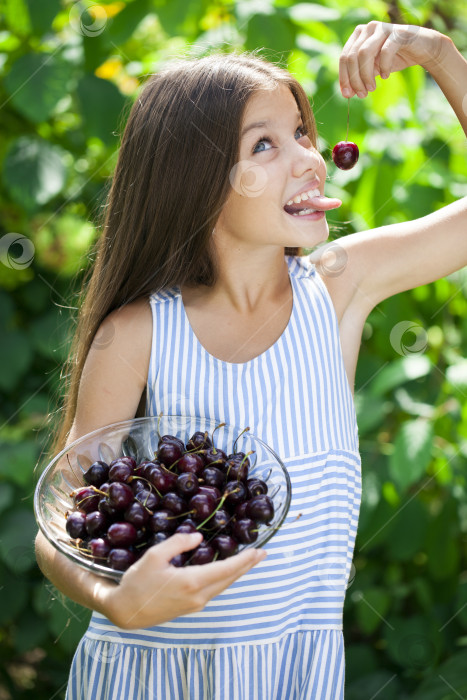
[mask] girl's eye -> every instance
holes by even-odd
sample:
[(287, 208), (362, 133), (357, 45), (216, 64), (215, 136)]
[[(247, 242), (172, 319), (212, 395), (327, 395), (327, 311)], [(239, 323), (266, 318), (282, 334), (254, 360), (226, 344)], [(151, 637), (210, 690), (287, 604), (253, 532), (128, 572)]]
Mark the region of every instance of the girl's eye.
[[(271, 144), (272, 142), (269, 137), (264, 136), (259, 139), (256, 144), (253, 150), (253, 153), (263, 152), (271, 149), (267, 149), (264, 147), (259, 147), (263, 145), (261, 144), (267, 143)], [(305, 136), (307, 132), (306, 131), (305, 127), (302, 125), (296, 129), (295, 135), (299, 133), (298, 139), (297, 140)]]

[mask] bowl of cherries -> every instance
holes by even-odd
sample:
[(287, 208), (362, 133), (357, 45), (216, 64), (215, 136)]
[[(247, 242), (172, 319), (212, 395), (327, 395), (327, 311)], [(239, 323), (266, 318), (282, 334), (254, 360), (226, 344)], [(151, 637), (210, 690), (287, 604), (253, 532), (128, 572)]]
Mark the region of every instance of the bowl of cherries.
[(279, 528), (287, 515), (291, 498), (291, 484), (287, 470), (275, 452), (246, 428), (242, 430), (226, 424), (191, 416), (161, 415), (154, 417), (137, 418), (113, 424), (87, 434), (67, 446), (45, 468), (35, 489), (34, 508), (38, 525), (48, 540), (63, 554), (94, 573), (119, 581), (124, 572), (143, 555), (146, 550), (178, 532), (202, 532), (203, 539), (198, 547), (171, 560), (174, 566), (200, 565), (231, 556), (246, 548), (263, 546)]

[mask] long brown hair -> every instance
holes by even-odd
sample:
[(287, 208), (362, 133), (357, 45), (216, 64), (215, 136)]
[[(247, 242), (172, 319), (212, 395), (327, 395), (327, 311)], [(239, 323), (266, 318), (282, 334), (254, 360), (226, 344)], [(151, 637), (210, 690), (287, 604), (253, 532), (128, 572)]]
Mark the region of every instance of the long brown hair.
[[(231, 188), (229, 174), (238, 159), (242, 119), (248, 99), (259, 90), (273, 90), (281, 84), (288, 86), (294, 96), (313, 146), (317, 143), (315, 120), (305, 91), (289, 72), (251, 52), (235, 53), (213, 53), (200, 59), (178, 59), (148, 79), (132, 107), (123, 134), (116, 167), (99, 227), (103, 230), (90, 255), (95, 262), (87, 271), (78, 304), (79, 312), (68, 362), (62, 371), (64, 390), (63, 406), (58, 410), (59, 424), (52, 434), (51, 455), (63, 449), (75, 416), (79, 383), (86, 357), (99, 326), (111, 311), (139, 298), (175, 285), (214, 285), (217, 271), (210, 250), (211, 233)], [(284, 248), (285, 255), (302, 255), (300, 248)]]

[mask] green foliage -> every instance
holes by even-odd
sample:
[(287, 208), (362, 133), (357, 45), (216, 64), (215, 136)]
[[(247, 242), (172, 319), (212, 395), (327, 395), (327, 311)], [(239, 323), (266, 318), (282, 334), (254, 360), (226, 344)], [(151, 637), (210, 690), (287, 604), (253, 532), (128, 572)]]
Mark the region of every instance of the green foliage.
[[(335, 142), (345, 137), (348, 105), (337, 84), (339, 52), (356, 25), (372, 19), (429, 25), (451, 36), (461, 52), (467, 50), (467, 14), (460, 0), (450, 3), (372, 0), (364, 4), (339, 0), (310, 3), (287, 0), (127, 0), (121, 2), (75, 3), (68, 0), (4, 0), (0, 46), (0, 132), (0, 201), (2, 216), (0, 263), (0, 422), (2, 433), (0, 440), (0, 583), (3, 603), (0, 607), (0, 697), (16, 699), (62, 697), (73, 651), (89, 620), (89, 612), (63, 598), (42, 576), (34, 562), (32, 500), (38, 473), (44, 465), (40, 455), (52, 426), (45, 418), (58, 407), (59, 373), (69, 348), (75, 302), (90, 247), (98, 234), (93, 223), (105, 196), (107, 180), (112, 175), (127, 109), (136, 97), (144, 75), (154, 72), (175, 54), (201, 56), (211, 49), (262, 49), (261, 54), (289, 68), (306, 87), (319, 129), (319, 144), (328, 165), (327, 193), (342, 199), (344, 205), (330, 217), (332, 236), (420, 217), (467, 194), (464, 135), (434, 81), (419, 67), (411, 67), (383, 82), (364, 101), (350, 100), (350, 138), (359, 144), (361, 157), (353, 171), (337, 171), (329, 156)], [(465, 459), (467, 455), (467, 322), (466, 277), (464, 270), (448, 278), (387, 300), (372, 312), (365, 325), (355, 391), (363, 469), (363, 498), (354, 561), (355, 571), (345, 603), (346, 700), (365, 698), (439, 700), (466, 696), (467, 592), (467, 520)]]

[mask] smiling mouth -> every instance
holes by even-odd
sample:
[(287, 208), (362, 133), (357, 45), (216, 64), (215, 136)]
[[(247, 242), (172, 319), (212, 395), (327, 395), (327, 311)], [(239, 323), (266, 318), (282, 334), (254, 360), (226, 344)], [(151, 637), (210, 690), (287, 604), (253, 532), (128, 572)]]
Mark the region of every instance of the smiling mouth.
[(290, 200), (283, 207), (284, 211), (290, 215), (295, 216), (305, 216), (317, 212), (322, 212), (339, 207), (343, 203), (338, 198), (329, 198), (321, 194), (318, 188), (315, 189), (304, 192)]

